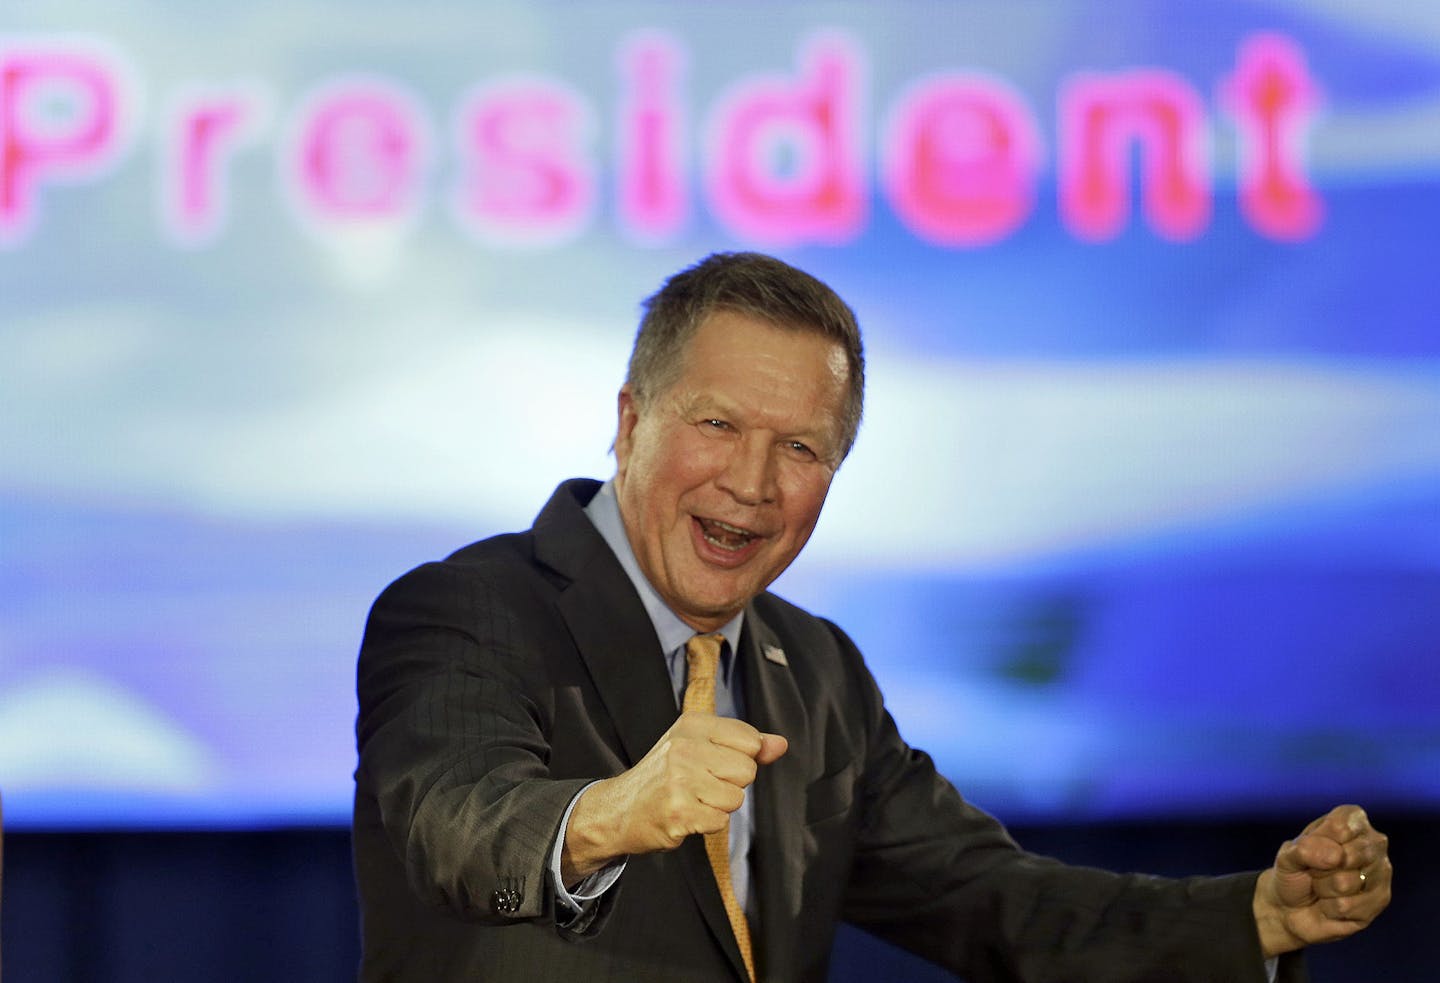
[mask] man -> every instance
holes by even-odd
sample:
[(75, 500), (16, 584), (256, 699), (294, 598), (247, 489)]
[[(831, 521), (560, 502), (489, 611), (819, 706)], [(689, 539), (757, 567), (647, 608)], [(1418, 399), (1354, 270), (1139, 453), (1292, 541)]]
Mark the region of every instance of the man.
[(995, 820), (970, 805), (900, 738), (858, 651), (840, 629), (765, 592), (805, 545), (861, 417), (864, 357), (853, 313), (826, 285), (768, 256), (723, 253), (673, 277), (649, 302), (620, 395), (613, 481), (567, 481), (527, 532), (489, 539), (407, 574), (385, 591), (372, 611), (360, 657), (355, 853), (364, 920), (364, 980), (823, 981), (836, 924), (845, 918), (978, 982), (997, 981), (1234, 981), (1304, 978), (1295, 949), (1358, 932), (1388, 904), (1391, 872), (1385, 842), (1357, 807), (1340, 807), (1310, 825), (1264, 873), (1174, 881), (1074, 868), (1021, 852)]

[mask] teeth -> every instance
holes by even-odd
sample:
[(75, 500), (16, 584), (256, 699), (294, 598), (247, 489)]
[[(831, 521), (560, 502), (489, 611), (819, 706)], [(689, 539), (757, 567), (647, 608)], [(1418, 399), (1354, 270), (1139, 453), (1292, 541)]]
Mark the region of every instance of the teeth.
[(702, 519), (701, 524), (702, 533), (706, 541), (722, 549), (736, 551), (742, 548), (755, 538), (753, 534), (746, 530), (718, 520)]

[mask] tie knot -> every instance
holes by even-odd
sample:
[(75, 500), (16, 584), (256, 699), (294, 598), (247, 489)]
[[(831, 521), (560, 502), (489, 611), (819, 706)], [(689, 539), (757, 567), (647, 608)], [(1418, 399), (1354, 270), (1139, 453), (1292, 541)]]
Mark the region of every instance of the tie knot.
[(720, 634), (697, 635), (686, 641), (687, 663), (690, 678), (713, 678), (717, 673), (724, 637)]
[(682, 710), (686, 712), (715, 713), (715, 701), (716, 678), (723, 635), (695, 635), (686, 643), (688, 679), (682, 702)]

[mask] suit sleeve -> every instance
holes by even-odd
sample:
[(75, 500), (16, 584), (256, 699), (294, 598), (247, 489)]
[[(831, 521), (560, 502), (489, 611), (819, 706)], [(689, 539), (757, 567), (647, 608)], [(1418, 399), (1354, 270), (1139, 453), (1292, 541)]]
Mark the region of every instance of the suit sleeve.
[[(360, 654), (357, 677), (358, 797), (374, 797), (386, 842), (403, 865), (406, 883), (417, 896), (466, 918), (495, 924), (531, 918), (556, 921), (555, 900), (549, 884), (548, 859), (567, 805), (588, 780), (552, 780), (547, 767), (553, 722), (543, 664), (512, 591), (475, 570), (446, 562), (420, 567), (389, 586), (372, 608)], [(576, 935), (597, 929), (608, 905), (601, 904), (598, 911), (559, 931)]]
[[(905, 745), (854, 645), (836, 629), (863, 703), (867, 738), (858, 794), (858, 827), (844, 918), (960, 974), (970, 983), (1086, 981), (1090, 983), (1266, 983), (1266, 972), (1251, 909), (1255, 873), (1215, 878), (1167, 879), (1070, 866), (1022, 851), (998, 822), (966, 801), (936, 770), (928, 755)], [(1280, 980), (1297, 982), (1306, 979), (1299, 958), (1282, 959)]]

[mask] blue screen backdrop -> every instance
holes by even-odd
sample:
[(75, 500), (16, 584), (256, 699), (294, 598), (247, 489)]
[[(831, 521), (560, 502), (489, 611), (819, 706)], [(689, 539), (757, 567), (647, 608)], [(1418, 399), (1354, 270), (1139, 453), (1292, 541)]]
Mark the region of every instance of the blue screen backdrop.
[(138, 1), (113, 9), (44, 0), (7, 9), (0, 27), (0, 780), (12, 827), (235, 826), (345, 822), (351, 790), (354, 658), (369, 602), (392, 577), (469, 541), (527, 525), (559, 479), (610, 475), (614, 409), (640, 301), (668, 274), (717, 248), (769, 250), (824, 278), (854, 305), (866, 333), (870, 375), (866, 419), (810, 546), (774, 589), (840, 623), (864, 649), (902, 731), (974, 800), (1008, 820), (1274, 814), (1343, 802), (1440, 807), (1440, 104), (1440, 14), (1429, 0), (1360, 4), (1335, 0), (754, 4), (591, 2), (235, 5)]

